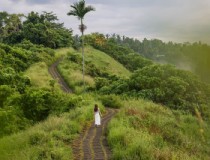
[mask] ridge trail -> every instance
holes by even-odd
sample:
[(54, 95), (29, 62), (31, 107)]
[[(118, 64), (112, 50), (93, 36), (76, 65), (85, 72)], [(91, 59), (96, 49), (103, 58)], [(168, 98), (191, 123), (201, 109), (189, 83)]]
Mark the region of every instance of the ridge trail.
[[(108, 123), (111, 119), (117, 112), (117, 110), (108, 108), (106, 108), (106, 113), (102, 118), (101, 126), (97, 127), (94, 126), (94, 123), (84, 128), (78, 139), (75, 140), (72, 146), (74, 157), (75, 160), (109, 160), (111, 157), (111, 152), (108, 146), (107, 140), (105, 136), (105, 130), (107, 126)], [(49, 67), (49, 72), (54, 79), (57, 80), (60, 85), (62, 90), (67, 93), (72, 93), (72, 91), (68, 86), (63, 78), (60, 74), (57, 69), (58, 64), (63, 60), (63, 56), (56, 61)]]

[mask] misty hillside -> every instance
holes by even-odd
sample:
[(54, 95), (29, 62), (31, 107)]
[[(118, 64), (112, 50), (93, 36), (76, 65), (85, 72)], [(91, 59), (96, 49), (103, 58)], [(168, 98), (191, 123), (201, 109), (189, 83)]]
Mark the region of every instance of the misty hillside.
[(204, 82), (210, 82), (210, 76), (209, 72), (210, 64), (210, 46), (206, 44), (199, 41), (200, 42), (188, 43), (190, 42), (180, 43), (175, 43), (171, 41), (166, 43), (158, 39), (147, 40), (145, 37), (143, 41), (139, 41), (139, 40), (123, 36), (112, 34), (114, 35), (109, 35), (109, 39), (113, 41), (119, 45), (126, 46), (127, 46), (136, 52), (143, 56), (147, 58), (155, 61), (162, 64), (171, 64), (176, 66), (177, 68), (193, 72), (194, 73), (200, 77)]

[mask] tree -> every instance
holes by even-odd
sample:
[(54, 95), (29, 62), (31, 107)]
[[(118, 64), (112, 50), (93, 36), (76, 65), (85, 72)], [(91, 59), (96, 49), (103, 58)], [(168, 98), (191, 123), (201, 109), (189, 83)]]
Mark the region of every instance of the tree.
[(21, 18), (25, 15), (21, 14), (9, 14), (6, 12), (0, 12), (0, 42), (4, 42), (11, 43), (20, 42), (21, 40), (21, 32), (20, 32), (22, 28), (22, 23)]
[(75, 16), (80, 20), (81, 24), (79, 27), (80, 30), (82, 34), (82, 52), (83, 62), (82, 60), (83, 68), (83, 80), (84, 92), (85, 90), (84, 72), (84, 45), (84, 31), (86, 28), (86, 27), (83, 23), (83, 21), (85, 14), (91, 11), (96, 11), (94, 10), (96, 9), (91, 6), (87, 6), (85, 5), (85, 1), (83, 0), (79, 0), (81, 1), (77, 2), (70, 6), (73, 9), (71, 10), (66, 14), (70, 16)]
[(70, 29), (66, 29), (63, 24), (64, 23), (57, 23), (58, 19), (56, 15), (52, 12), (45, 12), (45, 11), (41, 14), (33, 12), (29, 13), (26, 19), (23, 23), (23, 34), (25, 39), (29, 40), (33, 43), (38, 44), (42, 44), (46, 47), (55, 48), (66, 47), (71, 45), (72, 43), (72, 32)]

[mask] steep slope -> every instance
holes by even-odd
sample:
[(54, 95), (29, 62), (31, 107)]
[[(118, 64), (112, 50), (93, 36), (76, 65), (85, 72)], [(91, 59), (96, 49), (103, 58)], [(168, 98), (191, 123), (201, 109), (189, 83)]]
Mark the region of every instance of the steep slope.
[(124, 77), (129, 77), (131, 74), (131, 72), (127, 70), (124, 66), (115, 60), (107, 54), (101, 51), (97, 50), (90, 46), (87, 46), (85, 50), (86, 60), (90, 62), (96, 66), (99, 70), (103, 70), (111, 74), (113, 74)]
[[(89, 46), (85, 48), (85, 78), (86, 88), (93, 88), (95, 85), (95, 79), (94, 79), (97, 74), (115, 75), (121, 77), (128, 78), (131, 74), (131, 72), (129, 71), (121, 64), (105, 53), (104, 53)], [(61, 74), (64, 78), (68, 85), (72, 88), (75, 93), (81, 93), (83, 89), (82, 72), (82, 60), (81, 53), (80, 51), (76, 51), (70, 50), (68, 53), (67, 57), (58, 65), (58, 69)]]
[(113, 159), (138, 159), (147, 160), (166, 159), (170, 160), (172, 159), (177, 160), (181, 159), (186, 160), (200, 160), (209, 159), (210, 153), (210, 148), (209, 144), (210, 136), (210, 128), (208, 122), (203, 121), (202, 117), (197, 112), (197, 116), (193, 116), (190, 114), (186, 114), (180, 111), (171, 110), (164, 106), (155, 104), (151, 102), (139, 99), (140, 100), (128, 99), (125, 101), (123, 101), (124, 106), (115, 117), (111, 121), (108, 128), (108, 142), (112, 149), (113, 153)]

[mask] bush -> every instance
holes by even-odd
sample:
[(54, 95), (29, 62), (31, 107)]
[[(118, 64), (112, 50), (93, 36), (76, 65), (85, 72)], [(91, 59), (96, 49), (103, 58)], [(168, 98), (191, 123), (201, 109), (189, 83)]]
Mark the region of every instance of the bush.
[(30, 89), (26, 91), (26, 93), (22, 96), (21, 101), (21, 107), (26, 117), (27, 118), (34, 121), (34, 122), (38, 121), (43, 120), (49, 115), (51, 109), (57, 104), (56, 102), (56, 98), (52, 93), (52, 92), (45, 90)]
[(13, 133), (17, 133), (19, 131), (24, 129), (28, 127), (30, 123), (23, 115), (21, 110), (20, 110), (16, 107), (10, 107), (6, 108), (0, 108), (0, 137), (2, 137), (6, 135), (9, 135)]
[(32, 145), (43, 145), (41, 144), (45, 143), (49, 141), (48, 137), (46, 133), (42, 131), (36, 131), (38, 132), (31, 133), (29, 136), (29, 144)]
[(121, 101), (119, 97), (115, 95), (107, 95), (103, 96), (99, 99), (101, 100), (103, 105), (107, 107), (114, 108), (121, 108), (122, 107), (122, 103), (119, 101)]
[(69, 60), (78, 64), (81, 64), (82, 62), (82, 56), (80, 54), (73, 52), (75, 53), (68, 52), (67, 55), (68, 53), (68, 58)]

